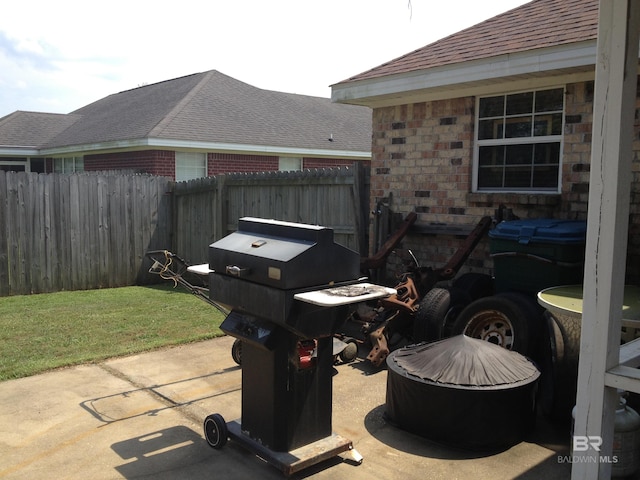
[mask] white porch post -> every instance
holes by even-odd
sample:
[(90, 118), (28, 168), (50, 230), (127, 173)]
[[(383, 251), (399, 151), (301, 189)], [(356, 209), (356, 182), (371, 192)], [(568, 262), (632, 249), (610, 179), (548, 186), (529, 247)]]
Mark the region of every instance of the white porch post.
[(639, 6), (638, 0), (600, 0), (593, 122), (592, 151), (589, 195), (582, 325), (577, 397), (577, 408), (574, 435), (602, 437), (603, 443), (600, 451), (590, 448), (586, 451), (574, 451), (575, 461), (572, 467), (572, 479), (603, 479), (611, 477), (611, 464), (601, 459), (612, 454), (613, 426), (617, 397), (615, 389), (605, 386), (605, 372), (619, 363), (619, 349), (628, 231), (633, 128), (637, 79)]

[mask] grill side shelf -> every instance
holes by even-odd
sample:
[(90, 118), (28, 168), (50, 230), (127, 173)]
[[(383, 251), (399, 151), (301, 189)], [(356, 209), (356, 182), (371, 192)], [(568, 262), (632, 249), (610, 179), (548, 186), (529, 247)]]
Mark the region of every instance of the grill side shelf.
[(373, 300), (396, 294), (396, 289), (368, 283), (355, 284), (333, 287), (294, 294), (294, 299), (300, 301), (311, 304), (326, 307), (338, 306), (345, 305)]

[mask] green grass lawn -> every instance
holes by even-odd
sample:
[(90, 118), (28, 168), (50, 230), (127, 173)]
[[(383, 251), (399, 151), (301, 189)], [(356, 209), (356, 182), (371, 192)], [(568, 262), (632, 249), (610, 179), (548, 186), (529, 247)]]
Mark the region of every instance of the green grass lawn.
[(215, 308), (180, 287), (173, 288), (173, 283), (159, 285), (144, 287), (139, 286), (97, 290), (5, 297), (0, 298), (0, 381), (32, 375), (54, 368), (98, 361), (108, 358), (221, 336), (219, 326), (224, 316)]

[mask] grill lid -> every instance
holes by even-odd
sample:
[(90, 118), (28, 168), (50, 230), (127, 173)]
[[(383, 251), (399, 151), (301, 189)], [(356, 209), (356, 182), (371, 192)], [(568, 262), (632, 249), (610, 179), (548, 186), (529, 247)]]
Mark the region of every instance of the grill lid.
[(353, 280), (359, 277), (359, 254), (335, 242), (333, 238), (333, 228), (249, 217), (239, 219), (237, 231), (210, 245), (209, 254), (209, 267), (217, 273), (232, 276), (254, 282), (283, 289), (303, 288), (313, 286)]

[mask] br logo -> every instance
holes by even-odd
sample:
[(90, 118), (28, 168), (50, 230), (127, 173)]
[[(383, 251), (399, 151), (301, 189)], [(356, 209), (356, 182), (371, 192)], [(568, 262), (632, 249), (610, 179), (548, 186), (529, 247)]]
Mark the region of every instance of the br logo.
[(588, 451), (590, 448), (598, 452), (600, 451), (600, 448), (603, 442), (601, 436), (585, 436), (573, 435), (573, 452)]

